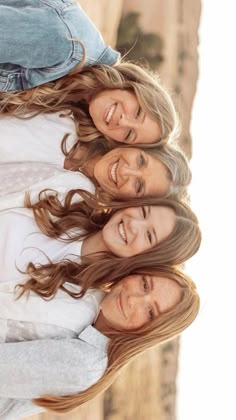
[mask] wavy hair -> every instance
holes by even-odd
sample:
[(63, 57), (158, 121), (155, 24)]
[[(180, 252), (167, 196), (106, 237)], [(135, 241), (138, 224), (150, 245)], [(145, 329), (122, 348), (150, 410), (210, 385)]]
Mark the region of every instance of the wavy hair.
[[(71, 115), (75, 121), (78, 138), (83, 141), (89, 141), (94, 140), (102, 135), (96, 128), (88, 112), (88, 104), (90, 99), (104, 90), (113, 89), (127, 89), (135, 94), (143, 110), (160, 125), (162, 135), (161, 139), (157, 139), (157, 143), (164, 143), (169, 140), (176, 138), (180, 130), (180, 122), (174, 105), (170, 95), (163, 86), (157, 73), (153, 73), (148, 69), (132, 63), (120, 61), (112, 67), (107, 65), (96, 65), (89, 67), (85, 67), (77, 73), (73, 72), (57, 80), (46, 83), (29, 90), (11, 93), (12, 92), (0, 92), (0, 112), (16, 116), (22, 118), (29, 118), (41, 113), (51, 113), (60, 111), (64, 111), (66, 115)], [(107, 137), (107, 140), (114, 144), (118, 144), (111, 139)], [(146, 143), (144, 146), (149, 147)]]
[(164, 266), (157, 269), (141, 270), (138, 273), (160, 276), (168, 278), (178, 283), (182, 290), (182, 299), (178, 304), (167, 312), (163, 313), (153, 321), (135, 331), (124, 332), (120, 331), (114, 331), (110, 339), (108, 350), (108, 366), (103, 376), (93, 385), (86, 390), (78, 394), (60, 397), (47, 395), (33, 400), (35, 404), (50, 410), (61, 413), (67, 412), (79, 406), (93, 398), (98, 394), (106, 390), (112, 383), (122, 368), (143, 352), (153, 346), (164, 342), (178, 335), (192, 323), (196, 317), (198, 313), (200, 305), (200, 299), (195, 286), (191, 279), (182, 272), (174, 268)]
[[(52, 298), (59, 288), (70, 294), (69, 290), (64, 286), (65, 281), (81, 285), (84, 293), (84, 287), (96, 287), (102, 278), (107, 281), (120, 279), (144, 267), (148, 270), (157, 268), (161, 265), (180, 265), (197, 252), (201, 242), (201, 233), (197, 219), (194, 213), (187, 204), (169, 199), (148, 199), (142, 199), (130, 200), (129, 207), (150, 205), (168, 207), (174, 210), (176, 217), (174, 229), (168, 237), (153, 247), (137, 255), (125, 258), (106, 252), (99, 252), (85, 256), (81, 256), (78, 261), (71, 261), (67, 259), (54, 263), (49, 260), (47, 264), (40, 266), (30, 263), (27, 268), (27, 273), (30, 278), (22, 287), (22, 294), (32, 290), (40, 296), (46, 298)], [(104, 227), (107, 222), (118, 209), (127, 207), (127, 203), (120, 203), (119, 207), (117, 203), (108, 209), (96, 200), (95, 196), (83, 190), (75, 190), (67, 193), (63, 205), (58, 199), (56, 195), (46, 195), (42, 192), (38, 203), (30, 204), (29, 196), (26, 205), (33, 210), (36, 222), (43, 233), (52, 238), (58, 238), (64, 241), (72, 241), (83, 240), (97, 232)], [(78, 193), (84, 201), (74, 202)]]

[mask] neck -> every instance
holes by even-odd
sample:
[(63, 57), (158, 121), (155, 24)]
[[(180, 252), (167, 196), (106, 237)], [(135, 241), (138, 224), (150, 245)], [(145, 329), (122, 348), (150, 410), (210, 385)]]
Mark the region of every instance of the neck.
[(109, 338), (111, 338), (111, 333), (113, 330), (113, 329), (109, 323), (105, 318), (102, 312), (102, 310), (101, 308), (98, 316), (97, 319), (93, 325), (96, 329)]
[(83, 242), (81, 251), (81, 255), (84, 256), (97, 252), (108, 251), (108, 250), (104, 241), (103, 237), (102, 230), (99, 230), (98, 232), (85, 239)]

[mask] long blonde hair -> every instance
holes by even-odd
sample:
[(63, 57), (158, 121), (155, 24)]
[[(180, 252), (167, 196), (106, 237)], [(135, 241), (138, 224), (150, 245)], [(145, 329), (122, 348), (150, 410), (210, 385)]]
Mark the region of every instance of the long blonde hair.
[(86, 390), (78, 394), (67, 396), (58, 397), (54, 396), (46, 396), (33, 400), (35, 404), (50, 410), (61, 413), (67, 412), (90, 400), (100, 393), (104, 391), (109, 387), (123, 367), (143, 352), (153, 346), (170, 339), (179, 334), (191, 324), (197, 316), (200, 305), (200, 300), (195, 285), (189, 277), (181, 271), (179, 271), (175, 268), (164, 266), (156, 270), (139, 270), (139, 273), (165, 277), (170, 279), (178, 283), (182, 289), (182, 299), (176, 306), (167, 312), (162, 314), (150, 323), (136, 331), (130, 332), (120, 332), (116, 331), (112, 334), (108, 348), (108, 366), (104, 374), (98, 382)]
[[(79, 139), (83, 141), (89, 141), (94, 140), (102, 134), (97, 131), (88, 112), (88, 101), (94, 96), (104, 90), (111, 89), (126, 89), (134, 92), (141, 106), (148, 114), (153, 119), (159, 123), (162, 133), (161, 140), (157, 139), (157, 143), (163, 143), (178, 136), (180, 126), (179, 119), (170, 95), (162, 85), (157, 74), (132, 63), (126, 62), (120, 62), (112, 67), (107, 65), (96, 65), (91, 67), (83, 68), (79, 73), (67, 75), (57, 80), (49, 82), (26, 91), (16, 92), (0, 92), (0, 112), (5, 113), (23, 118), (28, 118), (41, 113), (51, 113), (59, 111), (64, 111), (68, 116), (68, 112), (74, 118)], [(111, 139), (107, 138), (107, 140), (115, 143)], [(145, 144), (146, 147), (150, 146)]]

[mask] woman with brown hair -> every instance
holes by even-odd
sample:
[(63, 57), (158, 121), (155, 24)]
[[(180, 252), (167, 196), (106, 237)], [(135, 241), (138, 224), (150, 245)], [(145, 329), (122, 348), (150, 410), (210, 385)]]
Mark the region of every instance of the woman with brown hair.
[[(83, 275), (92, 288), (101, 277), (109, 280), (111, 275), (115, 278), (128, 275), (133, 266), (140, 269), (144, 264), (147, 269), (157, 267), (161, 264), (181, 264), (197, 252), (201, 241), (201, 234), (197, 218), (188, 205), (175, 200), (154, 198), (147, 200), (143, 199), (131, 200), (127, 208), (127, 203), (113, 204), (109, 207), (97, 201), (95, 196), (83, 190), (74, 190), (67, 194), (62, 204), (55, 194), (41, 193), (39, 203), (32, 204), (28, 201), (27, 205), (29, 209), (14, 209), (0, 213), (1, 247), (1, 275), (2, 281), (18, 279), (20, 270), (24, 273), (29, 262), (33, 263), (28, 268), (31, 279), (24, 287), (40, 292), (44, 297), (44, 286), (41, 282), (46, 276), (51, 285), (51, 298), (59, 288), (65, 289), (64, 283), (68, 276), (76, 285)], [(56, 276), (55, 273), (55, 263), (57, 263)], [(35, 264), (43, 264), (42, 268)], [(14, 255), (18, 255), (17, 261)]]
[[(48, 409), (60, 413), (68, 412), (96, 396), (110, 385), (124, 366), (144, 351), (179, 334), (193, 322), (199, 310), (199, 297), (194, 284), (184, 273), (167, 266), (146, 270), (144, 265), (143, 270), (133, 268), (128, 277), (113, 279), (111, 274), (108, 282), (105, 277), (96, 283), (96, 290), (87, 288), (91, 286), (81, 280), (82, 287), (67, 284), (70, 297), (59, 291), (53, 300), (46, 301), (31, 292), (28, 298), (22, 297), (15, 301), (15, 283), (0, 283), (0, 317), (1, 327), (0, 361), (1, 371), (0, 394), (0, 416), (6, 420), (15, 420), (22, 416), (31, 415)], [(45, 277), (45, 289), (50, 295), (50, 287)]]

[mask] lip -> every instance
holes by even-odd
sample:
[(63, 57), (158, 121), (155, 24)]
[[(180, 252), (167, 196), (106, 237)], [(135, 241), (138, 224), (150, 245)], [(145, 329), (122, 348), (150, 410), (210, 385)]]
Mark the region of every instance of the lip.
[(117, 165), (115, 169), (115, 173), (116, 179), (117, 181), (117, 169), (119, 160), (117, 160), (113, 162), (109, 165), (108, 174), (108, 176), (111, 182), (116, 186), (117, 186), (117, 182), (114, 181), (112, 175), (112, 170), (114, 166), (114, 165), (118, 164)]
[[(122, 220), (118, 223), (117, 228), (117, 230), (120, 237), (123, 243), (127, 244), (127, 233), (124, 225), (124, 221)], [(120, 227), (121, 229), (120, 224), (122, 223), (123, 225), (124, 235), (126, 239), (124, 239), (120, 232)]]
[[(104, 121), (107, 126), (108, 126), (113, 123), (112, 122), (113, 116), (116, 109), (116, 105), (114, 102), (111, 106), (110, 104), (109, 106), (106, 110), (104, 114)], [(109, 121), (106, 120), (109, 118)]]

